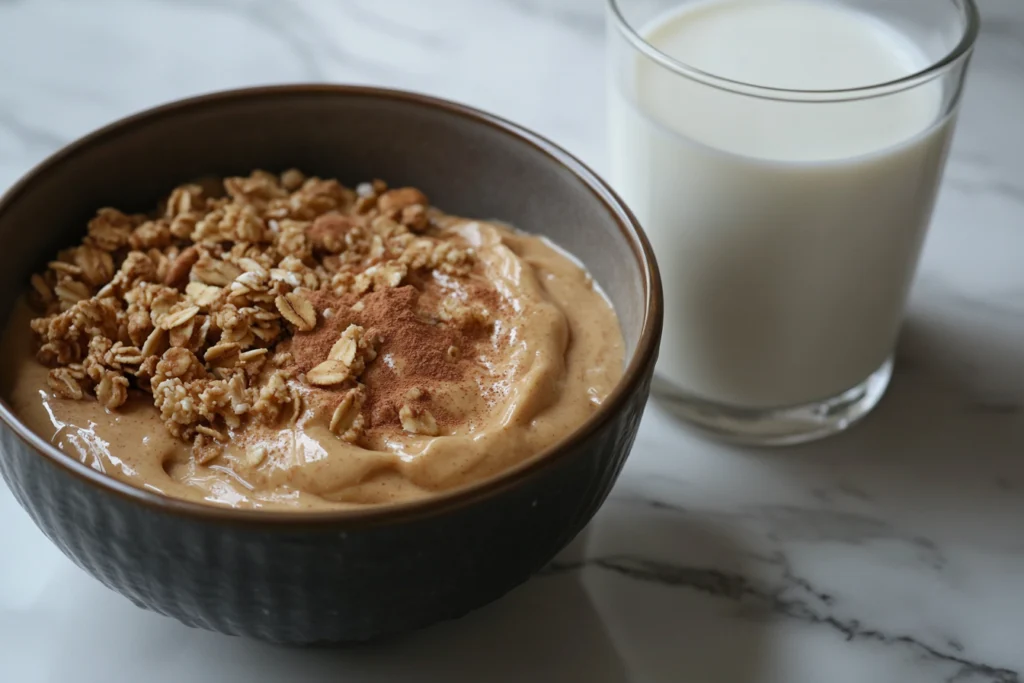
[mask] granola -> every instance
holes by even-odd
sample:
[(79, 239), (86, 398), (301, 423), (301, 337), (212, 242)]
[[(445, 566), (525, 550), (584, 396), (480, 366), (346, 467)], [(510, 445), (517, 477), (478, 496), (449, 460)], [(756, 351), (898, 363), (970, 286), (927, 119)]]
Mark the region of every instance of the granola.
[[(108, 410), (120, 409), (133, 391), (149, 393), (169, 433), (192, 442), (194, 459), (201, 464), (218, 458), (231, 431), (251, 422), (272, 424), (288, 416), (295, 422), (304, 404), (297, 386), (319, 387), (341, 394), (331, 415), (330, 430), (342, 440), (357, 443), (364, 427), (362, 373), (376, 359), (380, 336), (355, 324), (344, 329), (323, 361), (303, 374), (290, 370), (291, 356), (281, 345), (297, 333), (313, 333), (333, 311), (318, 314), (310, 298), (317, 292), (360, 297), (407, 284), (410, 278), (434, 274), (462, 278), (472, 271), (477, 259), (469, 244), (441, 236), (426, 195), (416, 188), (390, 188), (379, 179), (350, 190), (335, 180), (310, 177), (293, 168), (279, 175), (257, 170), (246, 177), (225, 177), (218, 185), (191, 183), (176, 187), (152, 214), (129, 214), (112, 207), (101, 208), (88, 224), (81, 245), (60, 251), (43, 272), (31, 276), (31, 299), (42, 314), (30, 323), (37, 342), (36, 358), (49, 368), (48, 385), (57, 396), (77, 400), (93, 397)], [(437, 422), (426, 408), (406, 405), (401, 408), (401, 424), (410, 433), (437, 435)], [(439, 319), (457, 324), (486, 324), (489, 311), (457, 302), (442, 307)], [(247, 461), (257, 467), (266, 457), (266, 447), (252, 446)], [(459, 357), (454, 346), (446, 355)]]

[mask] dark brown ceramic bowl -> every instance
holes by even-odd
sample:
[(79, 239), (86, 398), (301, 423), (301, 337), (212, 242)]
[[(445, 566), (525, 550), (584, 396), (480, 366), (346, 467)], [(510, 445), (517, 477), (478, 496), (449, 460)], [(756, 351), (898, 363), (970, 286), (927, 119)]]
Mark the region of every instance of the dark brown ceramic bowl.
[(348, 511), (295, 514), (227, 509), (170, 499), (111, 479), (64, 455), (23, 425), (6, 404), (0, 405), (0, 469), (17, 499), (45, 534), (82, 568), (138, 605), (201, 628), (281, 642), (356, 641), (415, 628), (463, 614), (501, 596), (543, 566), (581, 530), (607, 496), (629, 452), (646, 402), (661, 329), (661, 293), (654, 257), (633, 216), (602, 180), (563, 150), (516, 125), (459, 105), (414, 94), (361, 87), (289, 86), (226, 92), (170, 104), (117, 122), (65, 148), (27, 175), (0, 199), (0, 312), (5, 318), (30, 277), (59, 248), (79, 241), (86, 221), (99, 206), (145, 211), (175, 184), (206, 174), (244, 174), (254, 168), (281, 170), (290, 167), (352, 183), (374, 176), (423, 188), (437, 206), (462, 215), (503, 220), (551, 238), (581, 259), (610, 297), (620, 318), (628, 356), (623, 379), (597, 413), (558, 445), (494, 479), (418, 502)]

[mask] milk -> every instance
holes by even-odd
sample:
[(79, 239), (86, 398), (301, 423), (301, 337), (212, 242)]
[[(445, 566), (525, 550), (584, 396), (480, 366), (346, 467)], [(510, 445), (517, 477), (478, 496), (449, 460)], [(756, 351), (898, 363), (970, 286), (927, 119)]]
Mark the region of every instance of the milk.
[[(943, 87), (937, 81), (893, 95), (857, 101), (808, 103), (755, 98), (713, 87), (670, 71), (637, 52), (620, 61), (610, 92), (611, 180), (637, 215), (653, 244), (663, 276), (667, 314), (657, 373), (686, 395), (717, 403), (750, 408), (772, 408), (804, 404), (832, 397), (861, 383), (886, 362), (892, 352), (938, 186), (953, 126), (945, 112)], [(720, 0), (689, 5), (657, 19), (640, 32), (648, 43), (690, 67), (738, 82), (796, 90), (848, 89), (889, 82), (920, 71), (930, 63), (908, 38), (880, 21), (838, 5), (804, 0)]]

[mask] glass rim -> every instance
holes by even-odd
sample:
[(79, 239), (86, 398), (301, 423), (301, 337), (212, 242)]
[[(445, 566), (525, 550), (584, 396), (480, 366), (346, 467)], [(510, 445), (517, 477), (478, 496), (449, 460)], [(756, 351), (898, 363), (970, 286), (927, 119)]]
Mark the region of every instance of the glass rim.
[(966, 21), (959, 43), (942, 58), (911, 74), (886, 82), (850, 88), (809, 90), (765, 86), (723, 77), (694, 67), (663, 52), (643, 38), (638, 31), (625, 17), (621, 8), (622, 0), (606, 0), (606, 5), (618, 31), (639, 51), (661, 66), (679, 75), (724, 91), (765, 99), (795, 102), (833, 102), (868, 99), (889, 95), (910, 89), (929, 81), (953, 67), (972, 53), (978, 36), (981, 19), (975, 0), (949, 0), (960, 9)]

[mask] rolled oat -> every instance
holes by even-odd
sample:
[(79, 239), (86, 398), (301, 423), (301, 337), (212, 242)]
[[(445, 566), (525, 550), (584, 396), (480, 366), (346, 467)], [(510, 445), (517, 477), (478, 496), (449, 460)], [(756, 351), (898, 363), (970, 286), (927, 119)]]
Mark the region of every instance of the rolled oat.
[[(112, 411), (128, 402), (132, 390), (149, 392), (170, 433), (192, 442), (195, 460), (203, 464), (219, 457), (230, 432), (250, 419), (270, 424), (286, 415), (297, 421), (304, 407), (299, 381), (342, 393), (330, 416), (330, 429), (342, 439), (356, 444), (364, 428), (365, 391), (359, 377), (376, 357), (380, 341), (375, 332), (350, 324), (322, 361), (299, 378), (284, 370), (293, 359), (275, 347), (294, 333), (314, 331), (321, 322), (308, 296), (317, 290), (356, 295), (402, 286), (410, 278), (434, 271), (450, 276), (466, 275), (476, 262), (472, 248), (435, 236), (427, 197), (415, 188), (390, 189), (380, 180), (350, 189), (333, 180), (310, 177), (293, 168), (278, 176), (261, 171), (223, 180), (223, 193), (195, 183), (176, 187), (153, 215), (130, 215), (106, 206), (89, 222), (81, 245), (61, 251), (44, 272), (31, 276), (32, 300), (44, 313), (32, 321), (39, 361), (51, 367), (47, 384), (56, 395), (77, 401), (91, 396)], [(425, 408), (402, 406), (402, 426), (416, 434), (437, 434), (436, 420)], [(456, 307), (443, 315), (460, 324), (484, 323), (486, 311)], [(247, 455), (249, 466), (258, 466), (266, 458), (266, 448), (255, 447)], [(361, 300), (351, 310), (363, 311)]]

